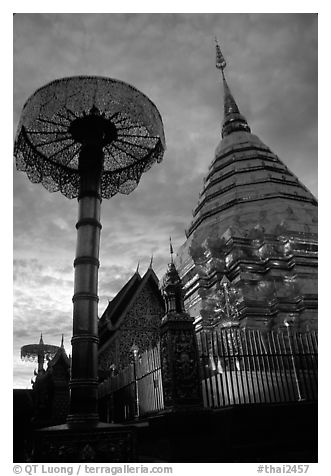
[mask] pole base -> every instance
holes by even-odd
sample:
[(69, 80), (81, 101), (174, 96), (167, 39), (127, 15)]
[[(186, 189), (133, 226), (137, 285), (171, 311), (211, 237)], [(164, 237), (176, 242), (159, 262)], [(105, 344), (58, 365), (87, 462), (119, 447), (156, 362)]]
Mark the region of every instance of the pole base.
[(80, 425), (65, 424), (41, 429), (34, 432), (34, 444), (33, 461), (40, 463), (72, 463), (89, 462), (93, 463), (120, 462), (134, 462), (136, 459), (136, 440), (135, 429), (129, 426), (117, 424), (107, 424), (98, 422), (95, 426), (90, 424)]

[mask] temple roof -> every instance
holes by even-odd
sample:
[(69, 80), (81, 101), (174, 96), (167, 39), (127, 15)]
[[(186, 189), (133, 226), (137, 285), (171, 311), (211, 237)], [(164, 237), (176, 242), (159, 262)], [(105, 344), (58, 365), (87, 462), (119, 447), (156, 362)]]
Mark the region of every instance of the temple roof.
[(64, 347), (59, 347), (59, 348), (54, 357), (54, 358), (49, 361), (47, 367), (50, 368), (55, 367), (53, 366), (57, 365), (61, 359), (66, 367), (70, 368), (70, 359), (66, 353)]
[(70, 358), (67, 354), (64, 347), (64, 337), (62, 333), (61, 344), (57, 351), (55, 355), (48, 363), (47, 368), (51, 368), (58, 364), (61, 359), (65, 365), (69, 370), (70, 366)]
[(103, 325), (105, 323), (109, 324), (110, 321), (114, 324), (123, 311), (127, 304), (135, 293), (140, 284), (142, 279), (138, 271), (136, 271), (128, 281), (121, 289), (117, 294), (109, 303), (106, 309), (101, 317), (99, 321), (99, 326), (101, 330)]
[(105, 343), (109, 341), (109, 340), (120, 326), (129, 311), (133, 305), (137, 297), (147, 284), (149, 283), (155, 291), (156, 296), (158, 297), (162, 306), (163, 306), (163, 302), (161, 294), (159, 290), (159, 281), (151, 265), (143, 277), (136, 271), (133, 275), (114, 298), (109, 303), (103, 314), (99, 320), (99, 344), (100, 350)]

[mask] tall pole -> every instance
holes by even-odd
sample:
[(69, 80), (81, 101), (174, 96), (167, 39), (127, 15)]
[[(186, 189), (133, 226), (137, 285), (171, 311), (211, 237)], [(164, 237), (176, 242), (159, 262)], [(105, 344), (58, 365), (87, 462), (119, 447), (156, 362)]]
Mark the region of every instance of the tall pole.
[(77, 237), (76, 256), (74, 263), (73, 327), (72, 348), (72, 370), (70, 384), (70, 408), (67, 420), (68, 424), (90, 423), (95, 425), (99, 420), (97, 404), (98, 394), (98, 362), (97, 358), (98, 348), (98, 328), (97, 323), (99, 250), (101, 226), (100, 219), (101, 198), (100, 193), (100, 179), (102, 170), (103, 156), (102, 149), (92, 145), (85, 145), (81, 151), (79, 161), (80, 189), (78, 199), (79, 206), (77, 227)]
[(44, 362), (45, 358), (44, 345), (43, 339), (41, 334), (39, 343), (37, 359), (38, 359), (38, 374), (44, 370)]
[(44, 370), (43, 363), (44, 365), (44, 353), (42, 349), (38, 354), (37, 359), (38, 357), (38, 373), (39, 373)]

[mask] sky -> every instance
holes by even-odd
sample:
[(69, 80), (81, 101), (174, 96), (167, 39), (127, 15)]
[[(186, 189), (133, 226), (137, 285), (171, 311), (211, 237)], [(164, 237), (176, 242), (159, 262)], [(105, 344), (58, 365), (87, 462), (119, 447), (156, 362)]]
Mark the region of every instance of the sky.
[[(40, 87), (57, 78), (75, 75), (91, 75), (106, 76), (127, 82), (146, 94), (156, 105), (163, 119), (167, 148), (162, 162), (143, 175), (138, 188), (129, 195), (118, 195), (102, 202), (101, 219), (102, 224), (99, 278), (99, 317), (103, 313), (108, 303), (134, 273), (139, 260), (141, 275), (148, 269), (152, 253), (154, 271), (161, 278), (169, 261), (169, 235), (175, 251), (183, 244), (202, 183), (219, 141), (223, 111), (223, 94), (219, 72), (215, 67), (215, 34), (218, 39), (227, 62), (226, 77), (241, 112), (246, 118), (253, 131), (317, 197), (317, 14), (252, 14), (247, 13), (177, 14), (54, 13), (46, 14), (19, 13), (14, 16), (13, 47), (14, 136), (24, 102)], [(24, 173), (16, 171), (13, 161), (14, 338), (13, 342), (14, 388), (29, 388), (35, 365), (20, 361), (20, 349), (22, 345), (38, 342), (42, 331), (45, 343), (59, 345), (63, 332), (66, 350), (69, 354), (72, 324), (73, 266), (76, 238), (77, 200), (69, 200), (58, 192), (51, 194), (39, 184), (32, 184)]]

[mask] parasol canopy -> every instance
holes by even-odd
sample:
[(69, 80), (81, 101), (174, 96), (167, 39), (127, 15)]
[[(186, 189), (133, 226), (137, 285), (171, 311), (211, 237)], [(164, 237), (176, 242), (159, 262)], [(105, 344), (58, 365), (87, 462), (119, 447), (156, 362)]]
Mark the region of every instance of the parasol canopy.
[(97, 144), (102, 149), (103, 161), (100, 185), (102, 198), (109, 198), (118, 193), (130, 193), (138, 184), (142, 173), (146, 172), (153, 164), (162, 160), (165, 147), (165, 142), (162, 119), (155, 105), (142, 93), (127, 83), (110, 78), (91, 76), (75, 76), (56, 80), (37, 90), (28, 100), (23, 109), (15, 141), (14, 153), (17, 169), (26, 172), (32, 183), (42, 183), (45, 188), (51, 192), (59, 191), (70, 199), (79, 195), (79, 160), (82, 149), (90, 144)]
[(37, 362), (39, 357), (43, 357), (43, 359), (50, 360), (54, 357), (59, 348), (58, 346), (46, 344), (42, 344), (31, 344), (21, 347), (21, 359), (32, 362)]

